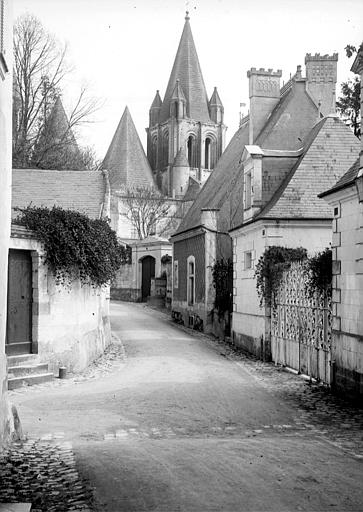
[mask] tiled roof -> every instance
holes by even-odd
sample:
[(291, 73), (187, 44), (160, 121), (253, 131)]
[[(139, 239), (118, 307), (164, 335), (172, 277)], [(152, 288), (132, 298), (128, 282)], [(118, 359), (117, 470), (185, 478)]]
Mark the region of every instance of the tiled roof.
[(348, 170), (337, 182), (333, 187), (328, 190), (323, 192), (319, 197), (323, 197), (329, 194), (346, 187), (354, 183), (359, 171), (360, 167), (360, 159), (358, 158), (354, 163)]
[(162, 104), (162, 101), (159, 93), (159, 89), (158, 91), (157, 89), (156, 94), (150, 108), (160, 108)]
[(241, 188), (243, 180), (239, 179), (240, 175), (240, 160), (244, 147), (248, 142), (248, 122), (240, 127), (231, 140), (218, 162), (214, 170), (196, 198), (175, 234), (183, 232), (194, 228), (200, 225), (201, 221), (201, 208), (216, 208), (220, 210), (218, 214), (218, 229), (222, 230), (228, 230), (230, 226), (242, 221), (242, 213)]
[(331, 207), (317, 196), (333, 185), (343, 174), (347, 166), (354, 162), (359, 152), (359, 142), (341, 120), (332, 116), (323, 119), (312, 129), (307, 139), (304, 152), (274, 195), (272, 199), (256, 218), (331, 218)]
[(146, 156), (129, 111), (126, 107), (120, 121), (106, 155), (102, 164), (102, 168), (108, 170), (111, 188), (114, 191), (125, 188), (144, 187), (154, 186), (154, 182), (151, 168)]
[(286, 91), (283, 87), (280, 99), (276, 106), (271, 113), (266, 123), (254, 143), (265, 149), (294, 150), (301, 148), (306, 137), (318, 118), (318, 109), (306, 92), (304, 80), (298, 81), (293, 80)]
[(177, 80), (179, 79), (181, 86), (187, 101), (187, 116), (192, 119), (203, 122), (210, 122), (210, 118), (208, 106), (208, 100), (205, 86), (190, 26), (189, 19), (186, 18), (185, 24), (166, 91), (160, 113), (160, 123), (166, 121), (170, 116), (170, 101)]
[[(98, 218), (104, 201), (105, 193), (105, 185), (103, 175), (101, 171), (55, 171), (32, 169), (13, 169), (12, 178), (12, 208), (19, 207), (26, 207), (29, 205), (51, 207), (55, 205), (68, 209), (76, 210), (93, 218)], [(17, 213), (13, 211), (13, 217), (17, 217)]]
[(201, 189), (201, 184), (192, 177), (189, 177), (189, 180), (188, 187), (184, 196), (183, 197), (183, 202), (194, 201), (196, 198)]

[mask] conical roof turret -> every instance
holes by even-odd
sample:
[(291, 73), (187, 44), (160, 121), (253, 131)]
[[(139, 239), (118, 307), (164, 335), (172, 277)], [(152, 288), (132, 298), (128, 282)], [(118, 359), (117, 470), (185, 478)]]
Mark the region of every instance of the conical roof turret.
[(159, 108), (162, 106), (162, 101), (159, 92), (159, 90), (157, 90), (153, 101), (151, 105), (150, 109)]
[(214, 87), (214, 90), (210, 100), (209, 103), (210, 106), (214, 106), (223, 107), (223, 105), (219, 96), (217, 89), (217, 87)]
[(183, 148), (185, 147), (181, 147), (176, 155), (173, 163), (173, 167), (189, 167), (189, 164), (185, 149)]
[(108, 170), (111, 188), (113, 190), (131, 189), (137, 187), (151, 187), (155, 186), (152, 172), (131, 116), (128, 107), (126, 106), (109, 148), (102, 164), (102, 168)]
[(186, 112), (188, 117), (201, 122), (210, 122), (208, 103), (208, 99), (199, 61), (192, 34), (188, 14), (185, 18), (184, 27), (168, 84), (160, 113), (160, 122), (166, 121), (170, 116), (170, 103), (177, 79), (179, 79), (181, 87), (186, 99)]
[(171, 98), (173, 100), (181, 100), (185, 102), (186, 100), (184, 93), (180, 84), (180, 80), (178, 79), (177, 78), (176, 82)]

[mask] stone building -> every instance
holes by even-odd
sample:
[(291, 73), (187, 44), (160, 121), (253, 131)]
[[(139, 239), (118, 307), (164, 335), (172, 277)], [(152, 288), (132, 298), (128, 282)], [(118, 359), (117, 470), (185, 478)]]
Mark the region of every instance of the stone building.
[(7, 395), (7, 361), (5, 353), (7, 301), (7, 281), (8, 253), (10, 234), (11, 204), (11, 177), (12, 155), (12, 0), (0, 1), (0, 133), (0, 277), (0, 399), (0, 449), (9, 439), (14, 426)]
[[(332, 358), (334, 369), (334, 386), (339, 391), (362, 399), (363, 393), (363, 320), (362, 316), (363, 306), (363, 141), (361, 140), (360, 156), (335, 185), (320, 195), (327, 201), (332, 210), (333, 221), (332, 238), (333, 264), (333, 321), (332, 344)], [(363, 48), (358, 53), (351, 70), (361, 76), (361, 87), (363, 83)], [(361, 113), (363, 106), (363, 92), (361, 88)], [(361, 133), (363, 133), (363, 124), (361, 120)]]
[(189, 186), (189, 178), (193, 178), (202, 186), (213, 170), (223, 151), (226, 127), (223, 121), (224, 109), (216, 88), (209, 100), (207, 94), (201, 69), (191, 30), (189, 17), (187, 12), (184, 27), (163, 101), (158, 90), (149, 111), (149, 126), (147, 130), (147, 156), (159, 187), (163, 193), (171, 197), (182, 198), (187, 191)]
[(173, 237), (174, 273), (177, 277), (173, 292), (173, 311), (183, 316), (185, 323), (193, 323), (193, 316), (197, 315), (202, 319), (205, 331), (213, 329), (213, 316), (214, 290), (212, 282), (211, 268), (218, 259), (232, 257), (234, 266), (232, 332), (235, 342), (258, 355), (269, 351), (265, 335), (265, 311), (260, 308), (254, 275), (254, 267), (265, 248), (270, 245), (303, 246), (310, 250), (323, 249), (330, 241), (331, 211), (315, 196), (343, 174), (347, 161), (353, 163), (358, 148), (356, 139), (349, 130), (335, 115), (335, 95), (337, 55), (306, 54), (306, 77), (302, 76), (301, 65), (297, 69), (296, 73), (284, 86), (280, 86), (281, 71), (251, 68), (248, 72), (250, 99), (250, 114), (241, 120), (241, 125), (223, 154), (216, 168), (204, 186)]
[[(9, 385), (13, 388), (25, 382), (29, 384), (41, 382), (51, 377), (53, 372), (57, 374), (59, 366), (65, 366), (70, 370), (77, 372), (84, 368), (93, 360), (102, 353), (110, 341), (109, 304), (109, 288), (95, 288), (81, 284), (79, 280), (74, 281), (69, 288), (58, 285), (52, 272), (44, 262), (44, 250), (42, 245), (29, 230), (16, 224), (17, 208), (23, 208), (29, 205), (50, 207), (57, 206), (81, 212), (92, 218), (109, 217), (109, 198), (107, 194), (107, 175), (100, 171), (86, 171), (82, 172), (29, 169), (14, 169), (12, 176), (12, 203), (14, 220), (11, 231), (9, 258), (8, 302), (6, 351), (9, 363)], [(22, 366), (27, 366), (26, 376), (22, 374), (17, 366), (20, 359)]]

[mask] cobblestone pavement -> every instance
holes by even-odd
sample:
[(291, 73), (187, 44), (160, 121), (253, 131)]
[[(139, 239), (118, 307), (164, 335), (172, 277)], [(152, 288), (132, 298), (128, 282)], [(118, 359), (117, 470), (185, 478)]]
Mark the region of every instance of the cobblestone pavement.
[(54, 443), (42, 440), (25, 440), (27, 441), (13, 443), (10, 448), (0, 455), (0, 503), (10, 503), (27, 502), (32, 503), (32, 512), (73, 511), (91, 511), (93, 492), (84, 480), (80, 478), (76, 466), (71, 444), (66, 442), (60, 443)]
[[(72, 443), (65, 441), (63, 432), (56, 432), (45, 435), (40, 439), (27, 439), (14, 443), (4, 452), (0, 456), (0, 503), (13, 503), (27, 501), (33, 504), (32, 512), (71, 511), (85, 511), (92, 510), (93, 491), (78, 473), (72, 448)], [(105, 351), (103, 355), (94, 362), (80, 374), (69, 375), (67, 379), (60, 379), (56, 378), (52, 381), (34, 386), (25, 386), (9, 392), (10, 397), (27, 393), (39, 394), (47, 388), (76, 385), (81, 382), (90, 381), (101, 378), (105, 375), (118, 370), (124, 363), (126, 359), (125, 351), (121, 342), (113, 335), (112, 343)]]

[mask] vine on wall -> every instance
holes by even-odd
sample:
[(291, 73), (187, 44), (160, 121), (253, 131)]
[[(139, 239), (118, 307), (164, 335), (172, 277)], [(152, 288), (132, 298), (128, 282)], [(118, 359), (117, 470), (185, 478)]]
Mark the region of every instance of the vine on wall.
[(128, 262), (130, 258), (130, 251), (119, 243), (115, 233), (110, 227), (108, 221), (99, 219), (92, 219), (76, 211), (68, 210), (56, 206), (52, 208), (28, 206), (24, 209), (17, 209), (21, 212), (15, 222), (34, 232), (36, 238), (43, 244), (45, 252), (45, 262), (54, 273), (57, 284), (68, 286), (75, 280), (80, 279), (82, 284), (90, 284), (94, 287), (102, 286), (108, 283), (115, 275), (120, 266)]
[(312, 257), (307, 257), (307, 250), (301, 247), (297, 248), (292, 248), (273, 246), (267, 248), (261, 257), (260, 257), (255, 269), (256, 285), (257, 291), (260, 298), (260, 306), (265, 305), (270, 306), (279, 287), (284, 271), (288, 269), (293, 261), (299, 261), (304, 262), (304, 271), (307, 285), (311, 294), (320, 293), (331, 294), (332, 270), (332, 254), (330, 249), (328, 248)]

